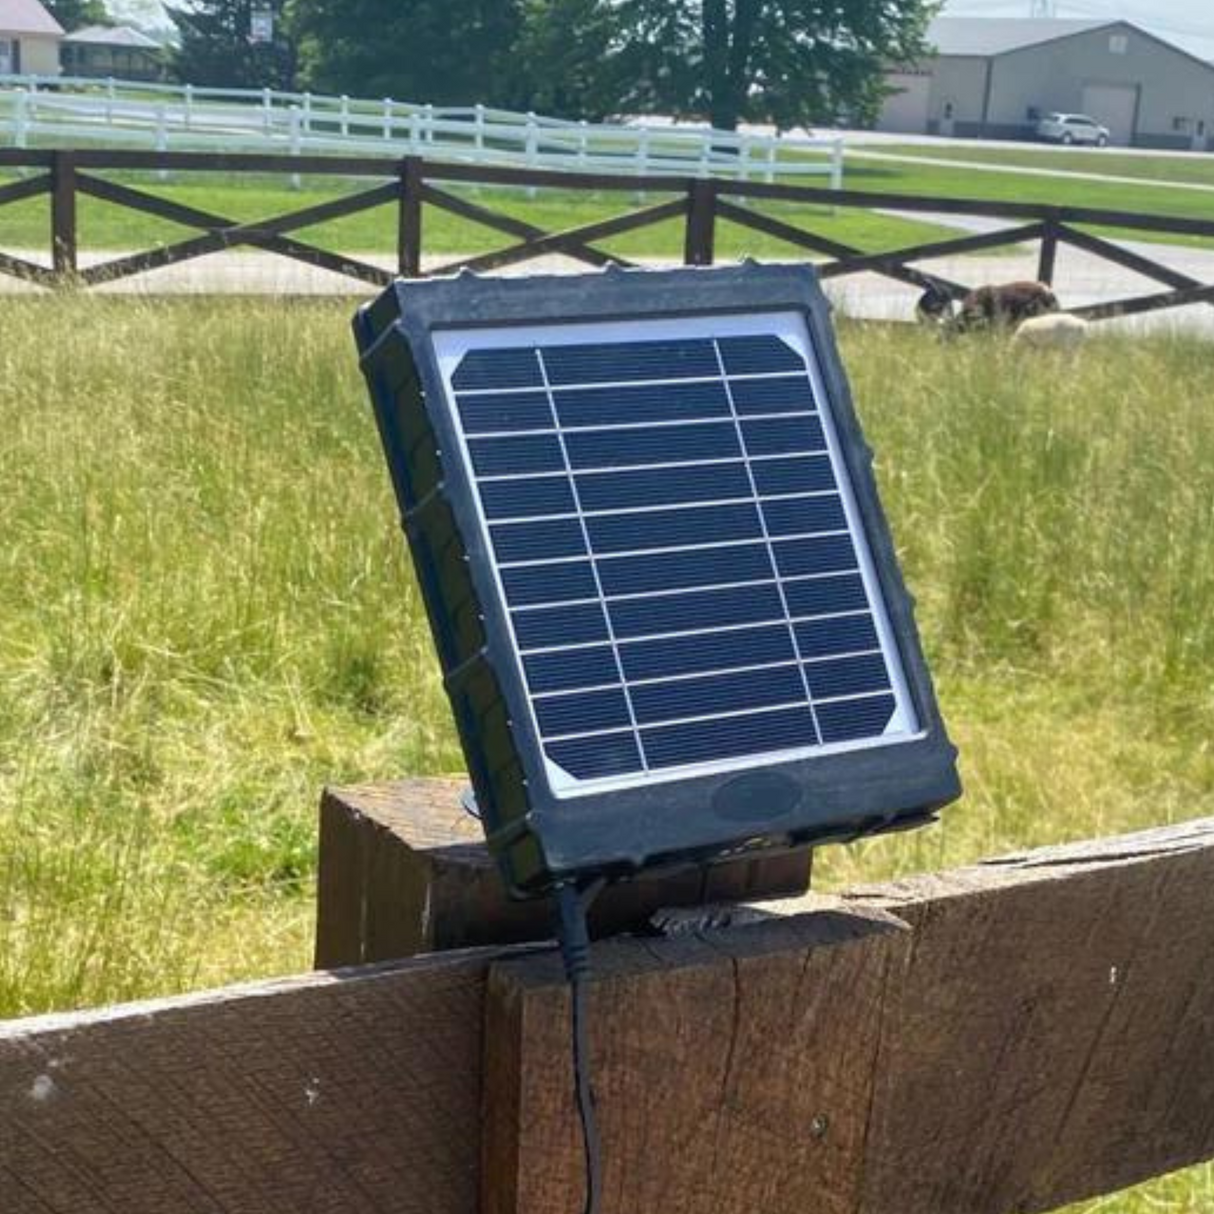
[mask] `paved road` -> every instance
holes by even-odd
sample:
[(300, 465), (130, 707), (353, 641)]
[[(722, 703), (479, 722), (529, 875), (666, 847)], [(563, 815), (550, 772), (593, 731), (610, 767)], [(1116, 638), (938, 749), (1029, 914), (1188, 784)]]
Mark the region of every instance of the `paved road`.
[[(239, 294), (267, 296), (370, 296), (375, 290), (349, 279), (265, 252), (240, 250), (217, 254), (122, 281), (99, 289), (107, 294), (140, 295)], [(1076, 307), (1120, 297), (1154, 293), (1165, 288), (1093, 256), (1064, 246), (1059, 250), (1057, 282), (1064, 307)], [(828, 282), (828, 293), (842, 313), (863, 319), (912, 320), (917, 291), (873, 274)], [(1037, 249), (1031, 245), (997, 254), (944, 258), (918, 264), (923, 268), (971, 285), (1036, 277)], [(1107, 324), (1111, 327), (1123, 327), (1138, 331), (1188, 331), (1214, 338), (1214, 306), (1200, 305)], [(1127, 246), (1203, 282), (1214, 284), (1214, 251), (1124, 241)], [(512, 274), (577, 272), (586, 268), (568, 259), (552, 255), (507, 270)], [(35, 293), (41, 289), (4, 277), (0, 279), (0, 293)], [(363, 258), (390, 270), (393, 260), (383, 257)], [(119, 254), (82, 258), (87, 265)], [(452, 260), (449, 255), (427, 260), (430, 266)], [(29, 260), (45, 260), (36, 254), (24, 253)], [(954, 223), (956, 216), (940, 217)]]

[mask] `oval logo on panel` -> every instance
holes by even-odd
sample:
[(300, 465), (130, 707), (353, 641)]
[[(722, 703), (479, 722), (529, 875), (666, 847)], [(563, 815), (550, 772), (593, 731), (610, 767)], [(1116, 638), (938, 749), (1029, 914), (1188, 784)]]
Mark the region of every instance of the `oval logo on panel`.
[(799, 806), (802, 796), (802, 787), (798, 782), (781, 773), (772, 771), (742, 773), (723, 784), (712, 797), (713, 813), (728, 819), (741, 821), (754, 820), (771, 820), (791, 813)]

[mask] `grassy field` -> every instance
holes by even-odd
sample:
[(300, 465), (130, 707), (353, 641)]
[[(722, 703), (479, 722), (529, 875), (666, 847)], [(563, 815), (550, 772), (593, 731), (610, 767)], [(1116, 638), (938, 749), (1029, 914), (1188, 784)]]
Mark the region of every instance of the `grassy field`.
[(871, 150), (899, 156), (977, 163), (1136, 178), (1143, 180), (1214, 186), (1214, 158), (1207, 155), (1170, 155), (1152, 156), (1119, 152), (1115, 149), (1034, 149), (992, 143), (982, 146), (960, 146), (942, 141), (924, 144), (875, 144)]
[[(322, 783), (458, 770), (460, 759), (349, 339), (347, 305), (83, 299), (0, 301), (0, 529), (0, 1016), (100, 1003), (308, 967), (317, 800)], [(1010, 849), (1214, 813), (1214, 614), (1214, 391), (1207, 345), (1169, 339), (1095, 342), (1073, 363), (1049, 357), (1018, 365), (997, 340), (944, 347), (913, 332), (845, 325), (842, 341), (950, 728), (961, 747), (967, 797), (930, 831), (821, 852), (818, 880), (825, 887), (947, 865)], [(1107, 1214), (1194, 1214), (1212, 1207), (1214, 1174), (1201, 1169), (1092, 1208)]]
[[(302, 208), (357, 191), (355, 183), (308, 179), (294, 192), (282, 179), (184, 176), (163, 183), (149, 175), (124, 174), (118, 179), (186, 205), (237, 221), (251, 221)], [(629, 191), (609, 194), (541, 190), (531, 199), (521, 190), (492, 189), (472, 190), (455, 186), (450, 191), (553, 232), (591, 223), (642, 205), (660, 203), (664, 198), (653, 194), (642, 202)], [(841, 242), (874, 251), (947, 237), (952, 231), (936, 224), (863, 211), (777, 204), (761, 208), (788, 222), (803, 225)], [(197, 230), (82, 196), (78, 210), (80, 248), (87, 250), (135, 249), (197, 236)], [(396, 208), (387, 206), (291, 233), (325, 248), (348, 253), (393, 253), (397, 243)], [(511, 242), (511, 238), (428, 205), (425, 209), (424, 246), (427, 254), (479, 254)], [(0, 208), (0, 250), (48, 248), (50, 222), (48, 199), (37, 198)], [(683, 250), (683, 223), (680, 218), (600, 243), (602, 247), (628, 257), (680, 258)], [(723, 222), (718, 237), (718, 254), (727, 258), (787, 256), (792, 246)]]
[[(862, 151), (849, 155), (846, 176), (847, 188), (862, 191), (900, 192), (918, 195), (1105, 209), (1164, 217), (1214, 220), (1214, 193), (1171, 189), (1147, 184), (1103, 183), (1080, 179), (975, 171), (960, 163), (955, 168), (926, 164), (922, 165), (865, 159)], [(1127, 231), (1133, 239), (1210, 246), (1210, 239)]]

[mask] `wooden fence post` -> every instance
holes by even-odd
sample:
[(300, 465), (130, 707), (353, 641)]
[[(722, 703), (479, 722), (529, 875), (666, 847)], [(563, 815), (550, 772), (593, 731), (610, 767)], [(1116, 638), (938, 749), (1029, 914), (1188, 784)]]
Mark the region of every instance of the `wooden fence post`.
[(698, 178), (691, 182), (688, 191), (684, 255), (684, 264), (690, 266), (708, 266), (714, 263), (716, 193), (716, 182), (707, 178)]
[[(437, 950), (546, 940), (551, 930), (549, 906), (543, 901), (510, 901), (477, 822), (460, 807), (461, 780), (416, 779), (388, 784), (327, 790), (322, 800), (315, 964), (324, 969), (391, 960)], [(780, 855), (741, 856), (704, 869), (689, 868), (653, 874), (611, 888), (592, 908), (592, 927), (596, 935), (643, 929), (656, 910), (804, 894), (810, 882), (811, 855), (804, 850)]]
[[(588, 1016), (602, 1148), (605, 1214), (1036, 1214), (1120, 1189), (1214, 1156), (1214, 923), (1207, 908), (1214, 865), (1214, 823), (1208, 820), (1117, 839), (1043, 850), (968, 869), (854, 890), (837, 899), (806, 899), (804, 911), (728, 930), (654, 940), (614, 940), (596, 944)], [(584, 1175), (570, 1064), (568, 990), (558, 959), (549, 954), (502, 962), (491, 970), (487, 1001), (482, 1133), (482, 1214), (562, 1214), (577, 1207)]]
[[(595, 943), (589, 1027), (606, 1177), (604, 1214), (1037, 1214), (1214, 1157), (1214, 937), (1208, 897), (1214, 877), (1214, 820), (1096, 843), (1049, 849), (969, 868), (752, 910), (747, 927)], [(196, 1212), (446, 1214), (482, 1214), (566, 1214), (579, 1208), (581, 1160), (571, 1093), (568, 993), (556, 955), (498, 949), (454, 953), (104, 1009), (0, 1023), (0, 1204), (5, 1214)], [(429, 790), (448, 819), (459, 818), (458, 781), (413, 781)], [(386, 821), (417, 797), (380, 789), (378, 816)], [(449, 854), (431, 860), (454, 877)]]
[(71, 151), (57, 151), (52, 154), (51, 169), (51, 209), (52, 263), (56, 287), (72, 286), (76, 275), (78, 252), (75, 167), (75, 153)]
[(1038, 272), (1038, 281), (1052, 285), (1055, 276), (1060, 224), (1055, 215), (1050, 215), (1045, 221), (1041, 242)]
[(416, 277), (421, 275), (422, 243), (422, 190), (424, 183), (424, 161), (418, 156), (408, 156), (403, 159), (400, 174), (400, 191), (398, 237), (398, 272), (405, 277)]

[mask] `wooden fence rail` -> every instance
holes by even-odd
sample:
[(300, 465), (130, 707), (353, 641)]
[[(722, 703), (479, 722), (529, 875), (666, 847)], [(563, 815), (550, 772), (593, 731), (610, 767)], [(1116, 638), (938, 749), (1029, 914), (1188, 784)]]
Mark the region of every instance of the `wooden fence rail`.
[[(597, 943), (591, 1005), (595, 1076), (604, 1141), (608, 1214), (1028, 1214), (1115, 1190), (1214, 1155), (1214, 820), (1112, 840), (1029, 853), (976, 867), (823, 897), (771, 903), (748, 927)], [(567, 993), (553, 956), (503, 947), (461, 951), (122, 1008), (0, 1024), (0, 1205), (7, 1214), (362, 1214), (566, 1214), (578, 1207), (580, 1155), (569, 1095)], [(433, 807), (451, 787), (414, 785), (328, 798), (327, 814), (349, 813), (352, 831), (327, 834), (321, 871), (337, 889), (355, 865), (378, 867), (372, 839), (353, 819), (375, 819), (380, 846), (447, 859), (398, 873), (396, 913), (404, 920), (474, 913), (454, 895), (453, 866), (472, 849), (464, 831), (435, 829)]]
[[(599, 245), (609, 238), (683, 217), (685, 265), (713, 265), (718, 223), (724, 221), (777, 239), (815, 256), (824, 279), (873, 272), (916, 287), (934, 286), (959, 299), (969, 287), (916, 267), (915, 263), (1000, 247), (1039, 243), (1038, 276), (1053, 283), (1059, 246), (1070, 245), (1167, 288), (1074, 309), (1076, 314), (1095, 321), (1214, 301), (1214, 283), (1204, 283), (1089, 230), (1097, 229), (1214, 240), (1214, 220), (1164, 217), (1099, 209), (828, 189), (799, 185), (663, 175), (622, 178), (615, 175), (434, 162), (424, 159), (97, 150), (41, 151), (1, 149), (0, 171), (17, 170), (35, 175), (0, 184), (0, 247), (3, 243), (3, 207), (45, 194), (51, 196), (50, 266), (0, 250), (0, 272), (50, 288), (95, 286), (240, 246), (264, 250), (379, 287), (397, 273), (410, 276), (468, 268), (493, 271), (557, 252), (595, 267), (630, 263)], [(305, 175), (360, 179), (361, 185), (347, 196), (248, 223), (178, 203), (151, 191), (98, 175), (109, 171)], [(876, 252), (861, 250), (813, 230), (812, 216), (790, 222), (761, 209), (779, 203), (834, 209), (877, 209), (911, 215), (956, 215), (1008, 220), (1007, 229)], [(585, 224), (553, 232), (452, 192), (455, 185), (663, 195), (666, 199)], [(199, 235), (81, 267), (76, 203), (80, 194), (196, 229)], [(329, 251), (290, 235), (299, 229), (387, 205), (398, 208), (397, 249), (393, 270)], [(508, 237), (511, 242), (492, 252), (423, 268), (427, 208), (443, 210)]]

